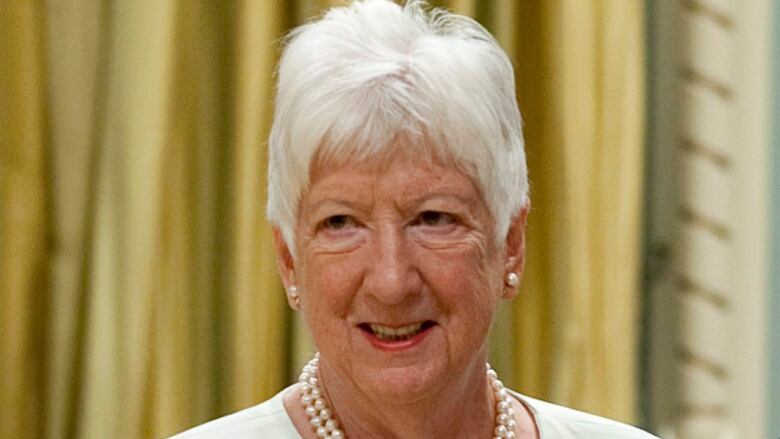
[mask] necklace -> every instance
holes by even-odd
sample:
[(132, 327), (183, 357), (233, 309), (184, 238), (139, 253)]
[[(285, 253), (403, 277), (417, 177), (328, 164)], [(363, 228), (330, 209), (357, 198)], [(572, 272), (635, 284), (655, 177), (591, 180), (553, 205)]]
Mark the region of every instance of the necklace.
[[(303, 393), (301, 402), (313, 430), (319, 438), (328, 439), (346, 439), (344, 432), (340, 429), (336, 420), (332, 418), (333, 413), (327, 404), (320, 388), (317, 374), (319, 363), (319, 352), (303, 368), (299, 378)], [(507, 439), (516, 439), (516, 423), (510, 397), (502, 382), (498, 378), (496, 372), (487, 364), (487, 374), (496, 403), (496, 413), (494, 433), (494, 439), (502, 438)]]

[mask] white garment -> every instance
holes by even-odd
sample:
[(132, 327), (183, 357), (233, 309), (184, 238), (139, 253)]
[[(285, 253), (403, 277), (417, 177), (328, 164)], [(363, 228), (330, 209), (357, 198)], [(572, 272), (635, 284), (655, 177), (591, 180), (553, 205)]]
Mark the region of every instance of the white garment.
[[(179, 434), (169, 439), (301, 439), (283, 405), (283, 395), (292, 388), (288, 387), (270, 399), (258, 405), (215, 420)], [(600, 417), (524, 396), (516, 392), (509, 392), (530, 409), (539, 427), (541, 439), (570, 439), (574, 438), (623, 439), (652, 439), (656, 437), (634, 427)]]

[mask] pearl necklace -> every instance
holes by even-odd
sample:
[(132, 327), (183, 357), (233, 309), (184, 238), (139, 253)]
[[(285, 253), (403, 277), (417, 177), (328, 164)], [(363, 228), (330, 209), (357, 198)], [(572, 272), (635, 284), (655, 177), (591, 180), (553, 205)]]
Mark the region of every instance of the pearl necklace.
[[(299, 378), (303, 393), (301, 400), (304, 410), (309, 419), (312, 429), (320, 439), (346, 439), (344, 432), (340, 429), (336, 420), (332, 418), (332, 411), (327, 405), (319, 386), (317, 374), (319, 363), (319, 353), (316, 353), (314, 358), (307, 363), (303, 368)], [(494, 433), (494, 439), (516, 439), (516, 423), (510, 397), (502, 382), (498, 378), (496, 372), (487, 364), (487, 374), (496, 402), (496, 413)]]

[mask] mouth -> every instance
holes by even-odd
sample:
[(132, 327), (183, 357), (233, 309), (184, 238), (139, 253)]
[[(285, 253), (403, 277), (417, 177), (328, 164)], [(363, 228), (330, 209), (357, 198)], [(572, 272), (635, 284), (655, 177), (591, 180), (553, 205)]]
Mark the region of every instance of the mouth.
[(380, 345), (384, 347), (393, 346), (399, 346), (409, 347), (422, 339), (427, 332), (436, 325), (436, 322), (429, 320), (409, 324), (402, 326), (389, 326), (376, 323), (363, 323), (358, 326), (368, 337), (375, 345)]

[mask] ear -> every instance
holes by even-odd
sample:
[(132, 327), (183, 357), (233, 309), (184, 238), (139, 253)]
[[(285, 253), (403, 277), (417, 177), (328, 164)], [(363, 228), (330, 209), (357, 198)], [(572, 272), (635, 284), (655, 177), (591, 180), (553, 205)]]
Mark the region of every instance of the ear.
[(525, 234), (528, 214), (530, 209), (530, 199), (526, 196), (522, 206), (518, 214), (513, 218), (508, 231), (505, 243), (506, 253), (506, 257), (504, 269), (504, 289), (502, 297), (508, 300), (514, 298), (518, 292), (518, 286), (511, 286), (506, 283), (506, 276), (510, 273), (516, 273), (521, 280), (525, 265)]
[(276, 254), (277, 265), (282, 281), (284, 288), (287, 290), (290, 286), (295, 284), (295, 264), (290, 250), (279, 228), (273, 227), (273, 237)]

